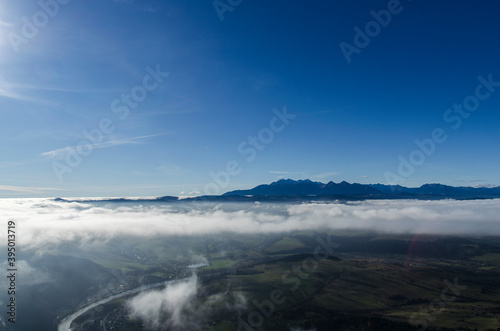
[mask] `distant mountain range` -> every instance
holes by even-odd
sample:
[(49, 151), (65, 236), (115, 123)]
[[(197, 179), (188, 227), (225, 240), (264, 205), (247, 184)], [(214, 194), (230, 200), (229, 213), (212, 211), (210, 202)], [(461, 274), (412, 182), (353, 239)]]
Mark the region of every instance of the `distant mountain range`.
[(337, 183), (332, 182), (324, 183), (312, 181), (308, 179), (302, 180), (281, 179), (275, 182), (258, 186), (248, 190), (238, 190), (227, 192), (222, 196), (258, 196), (267, 197), (272, 196), (323, 197), (334, 196), (376, 198), (428, 198), (441, 199), (445, 198), (462, 199), (491, 198), (500, 198), (500, 186), (491, 188), (483, 187), (476, 188), (472, 187), (456, 187), (439, 184), (426, 184), (416, 188), (411, 188), (398, 185), (370, 184), (349, 183), (344, 181)]
[(439, 184), (426, 184), (416, 188), (411, 188), (398, 185), (370, 184), (349, 183), (344, 181), (337, 183), (332, 182), (324, 183), (312, 181), (308, 179), (304, 180), (281, 179), (270, 184), (263, 184), (247, 190), (239, 190), (231, 191), (219, 196), (203, 196), (180, 199), (174, 196), (166, 196), (150, 199), (111, 198), (107, 199), (86, 200), (68, 200), (56, 197), (55, 201), (68, 202), (170, 202), (184, 201), (229, 202), (261, 201), (278, 202), (282, 201), (295, 202), (308, 201), (357, 200), (380, 199), (413, 199), (428, 200), (451, 199), (461, 200), (470, 199), (483, 199), (500, 198), (500, 186), (491, 188), (483, 187), (476, 188), (472, 187), (456, 187)]

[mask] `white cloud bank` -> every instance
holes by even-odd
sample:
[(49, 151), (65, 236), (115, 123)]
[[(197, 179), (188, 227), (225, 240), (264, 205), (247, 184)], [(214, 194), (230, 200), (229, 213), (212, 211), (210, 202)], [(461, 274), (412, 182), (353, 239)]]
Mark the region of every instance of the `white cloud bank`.
[[(158, 329), (160, 325), (167, 325), (175, 327), (185, 325), (187, 317), (184, 311), (188, 306), (197, 293), (199, 286), (196, 274), (194, 274), (188, 279), (168, 285), (164, 290), (155, 290), (142, 293), (127, 301), (127, 306), (129, 310), (131, 317), (135, 318), (139, 318), (146, 322), (152, 329)], [(168, 319), (163, 322), (162, 317), (166, 315)]]
[[(343, 229), (373, 230), (390, 233), (417, 233), (483, 235), (500, 235), (500, 199), (460, 201), (449, 200), (431, 201), (401, 200), (377, 200), (345, 203), (277, 204), (256, 203), (236, 204), (206, 204), (201, 208), (191, 203), (164, 204), (160, 203), (77, 203), (57, 202), (47, 199), (0, 199), (4, 227), (8, 221), (13, 219), (16, 223), (19, 244), (25, 249), (36, 248), (74, 241), (105, 240), (121, 236), (139, 236), (198, 235), (224, 232), (241, 233), (272, 233), (302, 230)], [(6, 231), (1, 231), (3, 237), (2, 242), (6, 243)]]
[(201, 325), (205, 324), (207, 320), (221, 313), (233, 312), (247, 310), (248, 306), (247, 298), (241, 292), (233, 292), (228, 289), (224, 292), (215, 293), (207, 296), (203, 292), (201, 285), (196, 274), (194, 272), (190, 278), (174, 281), (168, 284), (167, 287), (161, 290), (153, 290), (139, 294), (132, 298), (126, 301), (126, 306), (130, 317), (139, 319), (146, 323), (149, 328), (155, 330), (162, 329), (202, 330)]

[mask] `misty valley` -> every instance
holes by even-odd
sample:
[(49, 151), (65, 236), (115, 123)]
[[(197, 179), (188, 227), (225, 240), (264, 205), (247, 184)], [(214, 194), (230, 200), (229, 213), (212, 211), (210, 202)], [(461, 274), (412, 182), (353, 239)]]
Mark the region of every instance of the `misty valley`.
[[(47, 199), (20, 199), (10, 203), (10, 216), (19, 218), (18, 227), (23, 234), (18, 259), (17, 327), (22, 330), (212, 330), (495, 330), (500, 327), (500, 237), (490, 217), (497, 208), (496, 200), (454, 201), (421, 201), (397, 200), (315, 203), (206, 202), (196, 204), (184, 202), (96, 201), (65, 202)], [(459, 206), (477, 211), (474, 220), (468, 220)], [(2, 297), (2, 306), (6, 303), (7, 297)]]
[(500, 0), (446, 1), (395, 0), (373, 1), (127, 0), (0, 0), (0, 220), (3, 225), (0, 235), (0, 331), (268, 331), (500, 331), (500, 64)]

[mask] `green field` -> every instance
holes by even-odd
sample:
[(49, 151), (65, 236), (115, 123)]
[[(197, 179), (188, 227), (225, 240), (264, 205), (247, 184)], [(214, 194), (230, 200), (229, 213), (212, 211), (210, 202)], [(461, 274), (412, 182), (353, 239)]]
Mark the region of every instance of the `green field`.
[(268, 252), (276, 252), (287, 251), (299, 248), (301, 248), (305, 247), (305, 245), (297, 239), (289, 237), (284, 237), (284, 238), (278, 241), (268, 248), (267, 249)]
[[(338, 245), (328, 253), (324, 250), (317, 251), (319, 241), (328, 242), (327, 234), (302, 232), (270, 236), (232, 236), (229, 240), (225, 237), (172, 238), (168, 245), (160, 249), (156, 245), (160, 242), (139, 243), (128, 248), (132, 255), (95, 255), (93, 261), (107, 268), (125, 270), (152, 282), (162, 279), (188, 277), (193, 271), (185, 267), (195, 260), (194, 256), (204, 256), (210, 264), (197, 270), (201, 285), (199, 294), (191, 307), (191, 318), (198, 320), (198, 325), (205, 330), (234, 330), (259, 313), (258, 304), (272, 300), (273, 293), (281, 293), (282, 302), (274, 303), (272, 315), (264, 317), (258, 327), (264, 330), (289, 330), (293, 327), (304, 329), (329, 330), (333, 329), (376, 330), (383, 328), (398, 330), (415, 330), (417, 325), (426, 326), (429, 331), (444, 328), (451, 330), (495, 330), (500, 327), (500, 293), (499, 278), (500, 248), (487, 238), (470, 240), (462, 237), (428, 237), (414, 243), (410, 252), (411, 237), (347, 232), (329, 238)], [(140, 330), (142, 324), (137, 320), (129, 320), (123, 304), (117, 309), (117, 301), (103, 311), (119, 330)], [(245, 298), (246, 306), (239, 310), (232, 309), (236, 305), (233, 292)], [(182, 245), (188, 245), (182, 257), (178, 247), (171, 252), (164, 248)], [(460, 287), (457, 294), (448, 288), (456, 282)], [(132, 262), (133, 258), (138, 255), (148, 262)], [(94, 326), (87, 321), (83, 328), (89, 330)], [(201, 313), (207, 310), (211, 312), (208, 316)], [(111, 256), (118, 256), (114, 261)]]

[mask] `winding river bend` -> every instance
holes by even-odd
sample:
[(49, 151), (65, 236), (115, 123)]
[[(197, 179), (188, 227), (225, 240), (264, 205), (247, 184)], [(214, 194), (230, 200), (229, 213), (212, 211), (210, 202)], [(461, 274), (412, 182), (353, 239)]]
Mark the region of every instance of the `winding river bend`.
[(66, 317), (59, 323), (57, 331), (71, 331), (70, 325), (76, 318), (84, 313), (89, 310), (118, 298), (125, 296), (154, 288), (159, 287), (166, 285), (171, 282), (177, 281), (179, 280), (168, 280), (170, 281), (165, 281), (142, 286), (135, 288), (116, 294), (110, 296), (99, 300), (85, 306), (80, 309), (74, 313)]

